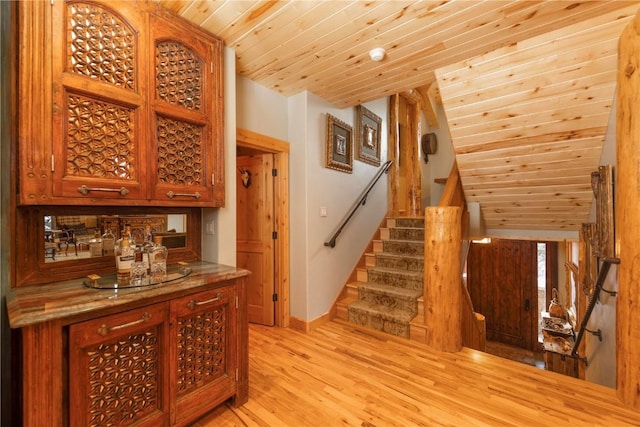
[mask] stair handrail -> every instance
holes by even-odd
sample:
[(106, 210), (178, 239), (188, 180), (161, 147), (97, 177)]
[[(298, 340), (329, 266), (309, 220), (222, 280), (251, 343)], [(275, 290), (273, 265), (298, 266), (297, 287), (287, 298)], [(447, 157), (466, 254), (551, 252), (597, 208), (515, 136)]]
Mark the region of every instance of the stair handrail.
[(324, 242), (324, 246), (334, 248), (336, 244), (336, 240), (355, 213), (359, 207), (365, 205), (369, 193), (373, 188), (383, 174), (386, 173), (393, 162), (392, 160), (387, 160), (381, 167), (357, 200), (357, 202), (352, 207), (348, 215), (347, 214), (338, 228), (337, 228), (328, 241)]
[[(604, 282), (610, 268), (611, 264), (619, 264), (620, 260), (617, 258), (603, 258), (603, 262), (600, 268), (594, 289), (583, 317), (578, 334), (575, 341), (572, 349), (571, 356), (576, 357), (583, 360), (586, 364), (587, 360), (586, 356), (581, 358), (578, 354), (578, 348), (584, 336), (584, 332), (592, 332), (586, 328), (595, 305), (599, 298), (600, 292), (603, 291), (615, 296), (615, 292), (610, 291), (603, 289)], [(601, 333), (599, 330), (596, 334), (601, 338)]]

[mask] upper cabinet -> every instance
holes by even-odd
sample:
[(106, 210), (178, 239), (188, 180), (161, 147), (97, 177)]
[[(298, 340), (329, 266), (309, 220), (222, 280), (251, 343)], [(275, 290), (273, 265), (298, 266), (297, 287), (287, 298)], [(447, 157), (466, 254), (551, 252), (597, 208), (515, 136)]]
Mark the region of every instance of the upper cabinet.
[(20, 204), (60, 204), (187, 206), (222, 206), (224, 202), (223, 97), (222, 41), (189, 23), (146, 2), (67, 1), (57, 0), (53, 4), (42, 2), (21, 2), (20, 12), (19, 186)]

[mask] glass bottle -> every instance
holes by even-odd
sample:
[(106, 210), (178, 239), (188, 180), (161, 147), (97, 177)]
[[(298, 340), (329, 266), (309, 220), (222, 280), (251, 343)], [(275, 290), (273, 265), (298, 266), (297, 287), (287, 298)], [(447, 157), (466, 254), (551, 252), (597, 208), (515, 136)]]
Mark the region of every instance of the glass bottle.
[(109, 226), (102, 236), (102, 255), (107, 256), (115, 256), (115, 237), (112, 232)]
[(121, 240), (119, 245), (116, 248), (115, 253), (117, 276), (117, 282), (119, 286), (126, 286), (130, 284), (130, 280), (131, 266), (135, 259), (135, 255), (134, 248), (130, 246), (129, 238), (125, 235)]
[(132, 246), (133, 241), (132, 239), (131, 230), (129, 225), (127, 225), (121, 230), (121, 234), (120, 238), (117, 239), (115, 243), (115, 252), (117, 253), (119, 250), (125, 237), (127, 238), (129, 242), (129, 246)]
[(151, 281), (155, 283), (159, 283), (166, 279), (167, 271), (167, 266), (168, 250), (162, 243), (162, 236), (154, 236), (154, 245), (151, 249), (149, 258), (150, 260), (150, 269)]
[(97, 257), (102, 256), (103, 252), (103, 242), (99, 230), (94, 231), (94, 238), (89, 241), (89, 247), (90, 257)]
[(150, 269), (150, 253), (154, 246), (153, 236), (150, 225), (145, 225), (145, 238), (143, 242), (140, 246), (140, 251), (142, 254), (142, 258), (145, 263), (148, 272)]

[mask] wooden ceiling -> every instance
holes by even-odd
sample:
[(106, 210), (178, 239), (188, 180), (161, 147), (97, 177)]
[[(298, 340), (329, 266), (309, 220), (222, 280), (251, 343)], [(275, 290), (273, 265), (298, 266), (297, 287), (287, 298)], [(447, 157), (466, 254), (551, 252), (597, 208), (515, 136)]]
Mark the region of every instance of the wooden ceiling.
[[(443, 1), (351, 1), (155, 0), (160, 4), (222, 38), (236, 53), (236, 71), (240, 75), (287, 96), (307, 90), (342, 109), (411, 89), (418, 89), (424, 94), (437, 78), (467, 199), (480, 202), (487, 229), (576, 230), (587, 220), (591, 202), (590, 173), (597, 167), (615, 90), (616, 50), (617, 38), (632, 15), (640, 8), (640, 1)], [(367, 53), (374, 47), (385, 47), (387, 54), (381, 62), (372, 62)]]
[(618, 40), (623, 29), (638, 9), (637, 5), (626, 10), (618, 10), (476, 57), (436, 70), (437, 79), (467, 202), (479, 202), (486, 228), (497, 230), (579, 230), (582, 223), (588, 222), (592, 202), (591, 173), (598, 168), (615, 94), (616, 85)]

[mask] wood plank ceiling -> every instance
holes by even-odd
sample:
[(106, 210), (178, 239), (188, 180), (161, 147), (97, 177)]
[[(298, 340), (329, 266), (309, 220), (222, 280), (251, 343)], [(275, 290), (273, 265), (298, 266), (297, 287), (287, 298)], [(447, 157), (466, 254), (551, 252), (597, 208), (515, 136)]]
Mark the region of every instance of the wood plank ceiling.
[[(236, 53), (236, 72), (241, 75), (288, 97), (306, 89), (342, 109), (415, 88), (424, 93), (437, 78), (467, 199), (480, 202), (487, 229), (576, 230), (587, 220), (591, 201), (590, 174), (597, 166), (614, 96), (617, 40), (625, 24), (640, 7), (640, 1), (461, 1), (372, 1), (156, 0), (159, 4), (222, 38)], [(367, 53), (374, 47), (384, 47), (387, 53), (382, 62), (371, 62)]]
[(486, 228), (497, 230), (577, 230), (588, 220), (592, 202), (591, 173), (597, 170), (614, 99), (616, 85), (618, 40), (625, 25), (637, 10), (635, 6), (628, 10), (628, 15), (619, 10), (464, 61), (437, 70), (436, 75), (467, 202), (479, 202)]

